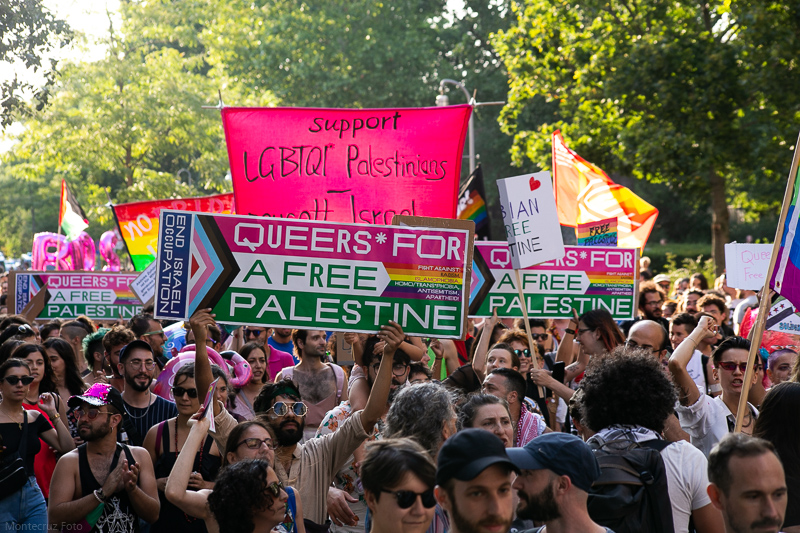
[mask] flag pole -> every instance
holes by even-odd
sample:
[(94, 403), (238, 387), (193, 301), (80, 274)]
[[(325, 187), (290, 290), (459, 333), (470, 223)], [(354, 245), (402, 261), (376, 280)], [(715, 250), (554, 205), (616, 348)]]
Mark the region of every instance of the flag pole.
[[(516, 279), (516, 283), (520, 299), (520, 303), (522, 308), (526, 333), (528, 341), (529, 349), (531, 353), (531, 365), (535, 364), (538, 365), (538, 359), (535, 358), (535, 354), (538, 354), (538, 350), (535, 346), (533, 342), (530, 326), (527, 307), (527, 303), (524, 297), (521, 280), (519, 269), (514, 269)], [(547, 400), (545, 388), (542, 386), (538, 386), (539, 397)]]
[(750, 387), (754, 372), (754, 366), (764, 329), (771, 300), (770, 282), (775, 268), (786, 222), (788, 208), (792, 201), (798, 169), (800, 162), (800, 133), (795, 147), (791, 166), (773, 246), (769, 267), (761, 293), (758, 314), (751, 333), (751, 345), (741, 394), (737, 410), (736, 422), (734, 430), (735, 433), (741, 432), (745, 413), (748, 408), (747, 403)]

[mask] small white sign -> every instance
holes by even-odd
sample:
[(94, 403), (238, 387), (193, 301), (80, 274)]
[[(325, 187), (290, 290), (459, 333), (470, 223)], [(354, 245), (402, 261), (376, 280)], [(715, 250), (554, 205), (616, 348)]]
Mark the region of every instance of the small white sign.
[(157, 262), (153, 261), (130, 285), (130, 288), (141, 302), (146, 306), (153, 301), (155, 293)]
[(725, 258), (727, 285), (731, 288), (753, 290), (759, 290), (763, 288), (769, 267), (773, 245), (769, 244), (738, 243), (733, 242), (725, 245)]
[(501, 212), (507, 236), (512, 267), (516, 269), (521, 269), (549, 261), (562, 259), (565, 253), (561, 230), (558, 218), (550, 173), (546, 171), (533, 174), (529, 174), (498, 180), (497, 184), (499, 192)]

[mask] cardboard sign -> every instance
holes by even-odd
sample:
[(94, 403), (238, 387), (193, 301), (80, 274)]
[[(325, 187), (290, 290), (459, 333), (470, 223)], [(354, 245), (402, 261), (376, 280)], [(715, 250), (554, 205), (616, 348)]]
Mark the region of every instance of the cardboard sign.
[(216, 378), (210, 385), (205, 398), (203, 408), (203, 416), (209, 419), (210, 423), (209, 430), (212, 433), (216, 431), (214, 412), (212, 402), (216, 400), (216, 390), (220, 378)]
[(146, 306), (152, 303), (154, 299), (155, 293), (156, 263), (154, 262), (149, 265), (130, 285), (131, 289), (140, 301)]
[(590, 222), (578, 224), (576, 230), (577, 246), (617, 246), (617, 226), (618, 222), (617, 218), (611, 218), (594, 222)]
[(400, 214), (449, 218), (455, 217), (463, 147), (471, 106), (461, 105), (430, 108), (381, 109), (223, 108), (221, 112), (231, 169), (237, 212), (246, 215), (369, 224), (391, 224), (394, 216)]
[[(572, 307), (580, 314), (595, 308), (607, 309), (617, 321), (634, 318), (637, 306), (638, 250), (632, 249), (566, 246), (564, 258), (521, 270), (522, 287), (529, 315), (533, 318), (572, 318)], [(475, 245), (469, 312), (470, 316), (489, 317), (497, 307), (499, 317), (519, 317), (523, 316), (509, 249), (504, 242), (478, 241)]]
[(773, 245), (769, 244), (738, 243), (734, 242), (725, 244), (725, 260), (727, 284), (731, 288), (754, 290), (761, 290), (764, 286), (765, 280), (769, 267)]
[(158, 232), (159, 213), (164, 209), (204, 212), (211, 213), (233, 213), (233, 193), (229, 193), (204, 197), (146, 201), (115, 205), (112, 208), (122, 236), (136, 271), (142, 271), (150, 264), (155, 261)]
[(11, 271), (9, 278), (9, 292), (8, 305), (9, 313), (20, 314), (29, 302), (42, 290), (46, 290), (44, 307), (36, 318), (42, 320), (59, 318), (65, 321), (83, 314), (94, 320), (127, 320), (140, 313), (142, 309), (141, 303), (129, 287), (138, 276), (134, 273), (102, 272), (59, 272), (55, 271), (41, 272), (23, 272)]
[(352, 345), (345, 340), (342, 332), (336, 332), (336, 362), (340, 365), (344, 364), (350, 366), (354, 365)]
[(211, 307), (219, 323), (375, 333), (391, 319), (397, 321), (409, 335), (461, 338), (465, 334), (466, 293), (468, 289), (469, 256), (474, 235), (468, 230), (364, 225), (165, 211), (161, 213), (155, 311), (157, 318), (187, 320), (197, 308)]
[(531, 174), (502, 179), (497, 181), (500, 198), (500, 208), (507, 237), (511, 263), (514, 269), (521, 269), (548, 261), (560, 259), (564, 256), (564, 246), (557, 214), (551, 179), (549, 171)]

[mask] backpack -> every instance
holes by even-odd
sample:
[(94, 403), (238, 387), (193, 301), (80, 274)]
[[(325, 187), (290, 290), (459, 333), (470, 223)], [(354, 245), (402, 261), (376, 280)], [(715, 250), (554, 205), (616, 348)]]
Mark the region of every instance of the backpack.
[(599, 444), (595, 442), (590, 443), (601, 470), (601, 476), (593, 483), (588, 500), (588, 512), (593, 521), (618, 533), (674, 533), (671, 502), (669, 497), (666, 467), (659, 452), (671, 443), (656, 439), (639, 443), (621, 440)]

